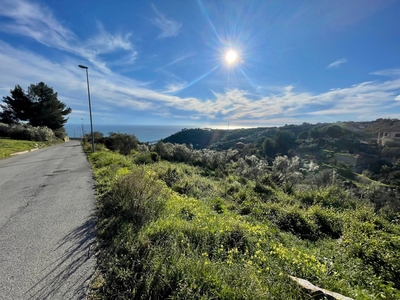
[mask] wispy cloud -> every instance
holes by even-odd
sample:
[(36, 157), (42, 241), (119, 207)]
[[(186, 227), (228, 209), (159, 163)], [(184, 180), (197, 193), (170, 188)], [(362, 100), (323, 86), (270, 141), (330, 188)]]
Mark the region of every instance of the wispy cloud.
[(98, 32), (94, 37), (90, 38), (86, 41), (81, 39), (73, 32), (59, 23), (49, 8), (44, 5), (29, 2), (25, 0), (3, 0), (0, 15), (8, 18), (3, 20), (0, 29), (3, 32), (20, 35), (36, 40), (38, 43), (82, 57), (101, 68), (106, 72), (109, 72), (107, 65), (100, 57), (102, 54), (111, 53), (117, 50), (123, 50), (129, 53), (129, 61), (125, 63), (131, 63), (135, 60), (137, 53), (129, 40), (131, 33), (113, 35), (106, 31), (100, 23), (98, 25)]
[[(248, 125), (277, 124), (309, 122), (318, 122), (323, 117), (338, 120), (349, 120), (354, 118), (356, 112), (358, 117), (366, 119), (376, 118), (394, 113), (400, 101), (400, 75), (385, 81), (375, 81), (363, 82), (346, 88), (330, 90), (326, 92), (317, 94), (306, 92), (297, 92), (294, 86), (281, 87), (266, 95), (254, 94), (245, 90), (236, 89), (214, 92), (212, 97), (205, 99), (200, 99), (193, 97), (182, 97), (152, 90), (150, 86), (116, 73), (106, 74), (93, 67), (90, 71), (92, 99), (94, 104), (94, 112), (107, 118), (115, 118), (115, 114), (146, 112), (146, 115), (159, 116), (161, 112), (165, 116), (172, 118), (215, 122)], [(24, 87), (32, 83), (32, 78), (38, 81), (44, 81), (58, 91), (62, 100), (72, 107), (73, 111), (72, 117), (80, 118), (82, 114), (87, 108), (86, 84), (80, 69), (75, 66), (79, 63), (76, 58), (55, 62), (24, 49), (18, 49), (0, 41), (0, 73), (9, 75), (3, 79), (2, 85), (11, 88), (17, 83)], [(170, 91), (179, 88), (183, 83), (176, 80), (176, 84), (171, 77), (171, 83), (167, 87)]]
[[(94, 114), (106, 118), (115, 119), (115, 115), (132, 114), (159, 116), (215, 122), (248, 125), (252, 125), (297, 123), (305, 121), (316, 122), (320, 121), (321, 116), (334, 118), (338, 120), (353, 120), (355, 116), (366, 119), (399, 114), (400, 98), (400, 69), (384, 70), (370, 73), (376, 75), (390, 76), (384, 81), (379, 80), (364, 82), (344, 88), (331, 90), (317, 94), (310, 92), (298, 92), (295, 86), (284, 86), (272, 90), (260, 89), (258, 95), (242, 89), (216, 90), (207, 100), (194, 97), (182, 97), (169, 94), (188, 85), (186, 81), (167, 71), (161, 70), (167, 79), (164, 92), (151, 89), (152, 83), (132, 79), (112, 71), (109, 66), (118, 62), (103, 62), (102, 56), (117, 50), (122, 51), (133, 63), (138, 55), (130, 41), (130, 33), (110, 34), (99, 24), (98, 33), (87, 41), (82, 41), (76, 34), (56, 20), (48, 8), (20, 0), (1, 0), (3, 5), (0, 15), (6, 17), (1, 20), (0, 30), (29, 37), (44, 45), (60, 50), (63, 54), (62, 58), (52, 59), (25, 49), (16, 47), (0, 40), (0, 74), (8, 74), (2, 77), (0, 91), (6, 93), (17, 84), (25, 87), (43, 80), (59, 93), (59, 98), (74, 110), (70, 118), (80, 118), (87, 110), (87, 101), (85, 75), (77, 66), (85, 58), (94, 63), (90, 70), (90, 80)], [(160, 37), (173, 36), (177, 34), (181, 24), (165, 19), (154, 7), (163, 31)], [(183, 55), (173, 60), (164, 67), (179, 63), (189, 56)], [(335, 68), (348, 60), (342, 59), (329, 65), (328, 68)], [(163, 30), (171, 23), (175, 29)]]
[(386, 70), (382, 70), (369, 73), (372, 75), (384, 76), (391, 77), (399, 77), (400, 75), (400, 69), (384, 69)]
[(182, 25), (182, 24), (170, 19), (168, 19), (162, 14), (158, 11), (154, 4), (152, 4), (152, 7), (156, 15), (156, 17), (152, 20), (153, 24), (160, 28), (162, 31), (158, 37), (160, 38), (171, 37), (178, 35), (179, 32)]
[(341, 65), (347, 62), (348, 62), (348, 60), (344, 58), (337, 60), (333, 62), (327, 66), (327, 69), (333, 68), (337, 68)]
[(86, 47), (90, 49), (94, 49), (98, 53), (107, 53), (112, 52), (116, 49), (133, 50), (133, 46), (129, 40), (131, 33), (121, 34), (117, 34), (113, 35), (105, 30), (102, 24), (98, 22), (97, 28), (98, 26), (99, 31), (97, 35), (89, 39), (86, 43)]

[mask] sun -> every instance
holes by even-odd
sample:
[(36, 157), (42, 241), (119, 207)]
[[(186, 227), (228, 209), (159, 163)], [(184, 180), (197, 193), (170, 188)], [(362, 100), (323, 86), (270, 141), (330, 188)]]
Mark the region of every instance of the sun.
[(230, 51), (226, 52), (225, 57), (226, 62), (230, 65), (231, 65), (237, 62), (238, 60), (238, 54), (237, 52), (233, 50), (228, 50)]

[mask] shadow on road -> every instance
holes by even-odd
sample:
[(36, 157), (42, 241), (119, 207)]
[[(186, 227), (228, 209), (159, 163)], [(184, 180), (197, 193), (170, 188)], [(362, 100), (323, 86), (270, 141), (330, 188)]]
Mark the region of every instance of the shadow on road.
[[(85, 299), (87, 291), (88, 284), (94, 273), (94, 263), (88, 263), (94, 253), (95, 241), (95, 219), (93, 215), (91, 218), (80, 226), (76, 228), (61, 239), (54, 251), (63, 251), (65, 252), (59, 260), (55, 261), (46, 267), (43, 271), (48, 273), (44, 277), (31, 288), (28, 292), (30, 299)], [(37, 290), (40, 285), (41, 288)]]

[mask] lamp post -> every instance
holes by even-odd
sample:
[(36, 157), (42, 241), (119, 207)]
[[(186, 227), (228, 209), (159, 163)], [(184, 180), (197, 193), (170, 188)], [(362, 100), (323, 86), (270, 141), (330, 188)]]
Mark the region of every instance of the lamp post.
[(85, 119), (81, 118), (82, 122), (81, 126), (82, 138), (83, 139), (85, 134), (84, 129), (84, 120)]
[(93, 125), (92, 118), (91, 105), (90, 96), (89, 81), (88, 72), (88, 68), (87, 66), (79, 65), (77, 65), (81, 68), (86, 70), (87, 83), (88, 93), (89, 108), (90, 116), (91, 131), (92, 143), (92, 152), (96, 151), (95, 150), (94, 145), (94, 138)]

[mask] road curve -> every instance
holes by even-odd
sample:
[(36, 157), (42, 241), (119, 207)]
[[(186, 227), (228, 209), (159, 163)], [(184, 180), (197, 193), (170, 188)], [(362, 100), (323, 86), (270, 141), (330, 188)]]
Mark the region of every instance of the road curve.
[(94, 211), (95, 207), (94, 184), (91, 170), (81, 146), (78, 141), (71, 141), (66, 143), (22, 155), (0, 160), (0, 299), (85, 299), (88, 283), (94, 273), (95, 261), (93, 250), (95, 241), (94, 230)]

